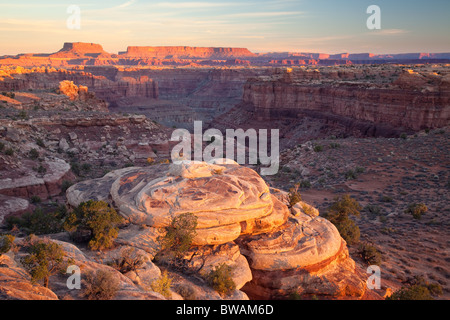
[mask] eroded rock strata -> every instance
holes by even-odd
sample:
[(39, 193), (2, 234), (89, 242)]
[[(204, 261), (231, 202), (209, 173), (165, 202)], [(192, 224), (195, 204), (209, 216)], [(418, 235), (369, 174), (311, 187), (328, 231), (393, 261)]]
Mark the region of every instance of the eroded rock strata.
[(222, 252), (226, 246), (234, 252), (232, 261), (240, 266), (237, 271), (241, 278), (239, 287), (251, 297), (264, 299), (285, 298), (294, 292), (307, 295), (317, 294), (330, 298), (361, 298), (365, 292), (365, 284), (350, 257), (345, 243), (334, 226), (326, 220), (315, 215), (308, 215), (298, 208), (291, 212), (283, 202), (286, 194), (280, 191), (271, 190), (256, 172), (229, 161), (212, 164), (184, 161), (178, 164), (161, 165), (144, 168), (134, 167), (112, 172), (101, 178), (76, 184), (68, 189), (67, 198), (70, 205), (75, 206), (90, 199), (108, 201), (130, 222), (130, 226), (119, 235), (119, 243), (134, 245), (153, 255), (158, 252), (157, 238), (173, 218), (183, 213), (192, 212), (198, 219), (197, 235), (193, 244), (207, 252)]

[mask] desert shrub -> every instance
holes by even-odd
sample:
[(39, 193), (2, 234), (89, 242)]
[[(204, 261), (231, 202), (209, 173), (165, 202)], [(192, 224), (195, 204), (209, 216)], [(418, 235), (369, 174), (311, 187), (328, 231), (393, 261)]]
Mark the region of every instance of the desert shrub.
[(68, 180), (63, 180), (61, 187), (61, 191), (64, 193), (66, 192), (68, 188), (70, 188), (73, 184), (74, 183)]
[(81, 174), (81, 168), (79, 163), (77, 162), (71, 162), (71, 170), (75, 175), (80, 176)]
[(403, 287), (395, 292), (389, 297), (388, 296), (387, 300), (433, 300), (433, 297), (432, 297), (430, 292), (426, 286), (420, 285), (414, 285), (407, 287)]
[(402, 133), (401, 135), (400, 133), (400, 138), (406, 140), (407, 138), (407, 134), (406, 133)]
[(71, 212), (69, 214), (64, 223), (64, 229), (72, 234), (72, 237), (75, 241), (82, 242), (86, 241), (91, 250), (101, 250), (110, 248), (114, 245), (114, 241), (118, 235), (118, 226), (124, 219), (111, 207), (105, 201), (98, 201), (90, 200), (82, 203)]
[(57, 210), (50, 212), (45, 212), (39, 207), (35, 209), (31, 212), (24, 213), (21, 217), (17, 217), (11, 216), (6, 218), (6, 224), (9, 229), (11, 229), (15, 226), (19, 228), (26, 233), (39, 235), (57, 233), (63, 231), (62, 225), (67, 214), (67, 209), (65, 205), (61, 205)]
[(380, 201), (385, 202), (386, 202), (390, 203), (394, 201), (394, 199), (393, 198), (389, 196), (383, 195), (380, 200)]
[(376, 265), (380, 266), (380, 265), (382, 261), (381, 257), (381, 253), (377, 250), (377, 248), (372, 245), (367, 243), (363, 243), (358, 247), (359, 254), (365, 262), (369, 265)]
[(340, 144), (336, 143), (331, 143), (330, 146), (332, 149), (336, 149), (340, 148)]
[(41, 198), (38, 196), (34, 195), (30, 198), (31, 202), (31, 203), (36, 204), (41, 202)]
[(345, 178), (348, 180), (352, 180), (357, 178), (357, 174), (354, 170), (351, 169), (347, 170), (344, 174)]
[(14, 247), (14, 243), (15, 237), (11, 235), (2, 235), (4, 236), (0, 236), (0, 256), (7, 253)]
[(179, 284), (175, 286), (174, 291), (180, 295), (186, 300), (196, 300), (197, 298), (195, 292), (195, 291), (191, 286), (183, 284)]
[(311, 187), (311, 182), (308, 180), (301, 180), (299, 186), (300, 184), (300, 188), (302, 188), (307, 189)]
[(131, 271), (135, 271), (144, 265), (146, 261), (146, 256), (137, 253), (135, 248), (130, 247), (125, 249), (121, 250), (119, 257), (113, 259), (109, 264), (111, 266), (115, 269), (122, 273), (126, 273)]
[(360, 215), (361, 205), (354, 199), (349, 196), (351, 195), (345, 195), (334, 199), (335, 201), (327, 210), (324, 216), (328, 220), (335, 225), (343, 239), (349, 244), (354, 244), (358, 242), (360, 237), (360, 232), (359, 228), (356, 224), (350, 217), (351, 215), (359, 217)]
[(11, 148), (9, 148), (5, 151), (5, 155), (9, 156), (13, 156), (14, 154), (14, 150)]
[(355, 172), (357, 175), (365, 172), (365, 168), (357, 166), (355, 169)]
[(324, 149), (325, 148), (321, 145), (315, 145), (314, 147), (314, 151), (317, 152), (322, 152)]
[(17, 114), (17, 116), (19, 119), (23, 119), (24, 120), (28, 118), (28, 115), (26, 111), (23, 110), (21, 111)]
[(299, 184), (296, 184), (294, 187), (289, 189), (288, 198), (288, 207), (291, 208), (296, 204), (301, 201), (302, 201), (302, 198), (300, 193), (298, 190), (300, 186)]
[(169, 276), (167, 271), (164, 271), (159, 279), (155, 280), (151, 283), (151, 289), (155, 292), (159, 293), (165, 297), (168, 298), (172, 297), (171, 296), (171, 291), (170, 291), (172, 283), (172, 278)]
[(91, 164), (87, 163), (83, 163), (81, 166), (81, 169), (85, 172), (90, 172), (92, 168)]
[(41, 138), (37, 138), (36, 140), (36, 144), (40, 147), (45, 148), (45, 145), (42, 139)]
[(39, 165), (39, 167), (33, 167), (32, 169), (38, 173), (40, 174), (44, 174), (48, 171), (47, 170), (43, 165)]
[(83, 281), (84, 285), (82, 294), (89, 300), (109, 300), (113, 299), (116, 295), (120, 287), (120, 283), (118, 279), (113, 272), (104, 270), (97, 270), (99, 271), (87, 273), (85, 280)]
[(34, 148), (29, 151), (29, 155), (30, 159), (34, 160), (38, 159), (39, 155), (39, 152), (35, 149)]
[(415, 276), (405, 281), (406, 285), (401, 288), (388, 298), (390, 300), (433, 300), (435, 296), (439, 296), (443, 294), (443, 289), (439, 284), (435, 283), (431, 283), (427, 282), (423, 276)]
[(164, 262), (171, 264), (179, 264), (186, 252), (191, 246), (193, 240), (197, 233), (196, 231), (197, 223), (197, 217), (191, 213), (185, 213), (177, 216), (178, 217), (173, 218), (170, 224), (166, 229), (166, 234), (158, 239), (162, 250), (158, 256), (158, 260)]
[(412, 215), (414, 219), (421, 219), (422, 215), (426, 213), (428, 210), (427, 206), (425, 204), (421, 203), (413, 203), (408, 206), (408, 207), (404, 212)]
[(232, 293), (236, 288), (236, 286), (232, 278), (232, 269), (228, 264), (223, 263), (216, 267), (207, 274), (206, 279), (209, 285), (220, 294), (224, 295), (228, 295)]
[(30, 245), (28, 249), (29, 255), (25, 256), (21, 261), (26, 270), (30, 273), (32, 282), (37, 282), (43, 280), (44, 287), (48, 287), (50, 277), (55, 274), (66, 270), (67, 266), (67, 262), (65, 262), (65, 252), (62, 247), (56, 243), (48, 240), (38, 240)]
[(301, 207), (302, 207), (302, 211), (307, 215), (311, 217), (315, 217), (317, 215), (316, 212), (313, 207), (305, 204), (302, 204)]
[(3, 150), (5, 146), (3, 142), (0, 142), (0, 152), (3, 151)]

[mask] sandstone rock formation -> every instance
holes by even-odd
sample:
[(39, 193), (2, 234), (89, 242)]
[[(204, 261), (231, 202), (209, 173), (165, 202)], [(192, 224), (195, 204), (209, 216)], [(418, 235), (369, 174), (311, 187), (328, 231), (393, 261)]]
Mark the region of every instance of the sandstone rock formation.
[[(295, 74), (289, 73), (269, 78), (264, 77), (249, 79), (244, 88), (243, 103), (239, 106), (255, 113), (262, 120), (290, 118), (294, 119), (308, 116), (326, 119), (332, 121), (343, 122), (347, 125), (358, 125), (368, 131), (371, 123), (371, 131), (380, 134), (385, 130), (396, 128), (402, 130), (416, 130), (446, 126), (450, 120), (450, 92), (441, 86), (432, 85), (434, 90), (425, 90), (425, 85), (430, 79), (416, 73), (404, 73), (391, 87), (387, 88), (363, 83), (333, 82), (320, 81), (316, 83), (305, 80), (305, 72)], [(352, 118), (354, 123), (348, 124)]]
[[(214, 262), (205, 264), (212, 266), (224, 261), (239, 266), (239, 274), (235, 274), (236, 281), (250, 297), (263, 299), (287, 297), (294, 292), (307, 295), (317, 294), (330, 298), (361, 298), (365, 292), (365, 284), (358, 273), (353, 260), (349, 257), (345, 242), (331, 223), (308, 210), (309, 216), (298, 208), (290, 212), (283, 202), (286, 196), (282, 191), (270, 189), (255, 171), (227, 160), (226, 164), (182, 161), (176, 164), (154, 166), (143, 168), (127, 168), (109, 173), (102, 178), (78, 183), (67, 190), (67, 198), (70, 205), (75, 206), (90, 199), (109, 201), (132, 224), (120, 233), (118, 243), (134, 246), (154, 256), (159, 250), (158, 239), (172, 218), (183, 213), (192, 212), (198, 219), (197, 235), (193, 243)], [(216, 252), (219, 256), (214, 258)]]

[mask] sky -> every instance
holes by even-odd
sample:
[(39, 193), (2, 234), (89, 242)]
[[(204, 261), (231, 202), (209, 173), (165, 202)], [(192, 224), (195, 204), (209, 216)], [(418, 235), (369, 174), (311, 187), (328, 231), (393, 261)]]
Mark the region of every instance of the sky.
[[(24, 53), (52, 53), (62, 48), (64, 42), (89, 42), (102, 44), (106, 52), (115, 53), (126, 50), (127, 46), (197, 46), (220, 47), (244, 47), (253, 52), (273, 52), (277, 51), (339, 53), (356, 53), (368, 52), (377, 53), (450, 52), (450, 0), (444, 0), (296, 0), (248, 0), (216, 1), (117, 0), (99, 1), (77, 0), (20, 0), (10, 1), (0, 0), (0, 55)], [(370, 30), (366, 23), (371, 14), (366, 11), (371, 4), (380, 7), (380, 30)], [(72, 4), (79, 8), (79, 21), (75, 11), (68, 10)], [(79, 29), (73, 28), (76, 21), (80, 22)]]

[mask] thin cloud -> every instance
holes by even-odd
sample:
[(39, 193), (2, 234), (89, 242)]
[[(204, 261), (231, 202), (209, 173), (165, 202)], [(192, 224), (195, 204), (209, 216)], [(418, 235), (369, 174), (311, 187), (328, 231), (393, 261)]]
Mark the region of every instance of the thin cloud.
[(122, 4), (115, 7), (112, 7), (116, 9), (123, 8), (130, 6), (137, 2), (137, 0), (131, 0), (129, 1), (128, 1)]
[(409, 31), (401, 29), (381, 29), (383, 30), (379, 30), (371, 32), (370, 34), (379, 35), (396, 35), (408, 33)]
[(222, 2), (218, 3), (204, 2), (181, 2), (183, 3), (175, 2), (176, 3), (170, 2), (161, 2), (153, 5), (153, 6), (158, 7), (166, 8), (181, 9), (193, 9), (204, 8), (219, 7), (230, 6), (234, 6), (237, 4), (232, 3), (228, 3)]
[(302, 15), (305, 13), (301, 11), (284, 11), (282, 12), (257, 12), (237, 13), (233, 14), (225, 15), (226, 17), (247, 18), (256, 18), (273, 17), (277, 17), (295, 15)]

